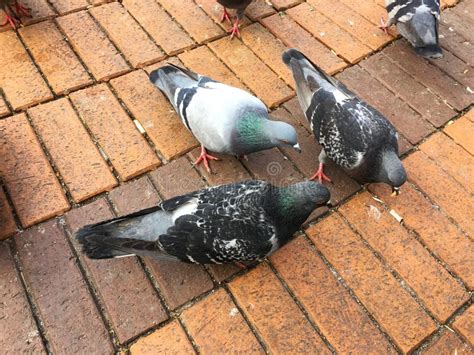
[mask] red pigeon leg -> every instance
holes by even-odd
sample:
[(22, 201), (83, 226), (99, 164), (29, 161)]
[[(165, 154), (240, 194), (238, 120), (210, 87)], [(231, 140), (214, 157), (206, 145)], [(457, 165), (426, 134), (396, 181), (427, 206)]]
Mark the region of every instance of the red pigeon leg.
[(231, 18), (229, 13), (228, 13), (226, 8), (224, 6), (223, 11), (223, 13), (221, 18), (221, 22), (223, 22), (227, 20), (231, 25), (232, 23)]
[(241, 37), (239, 29), (239, 20), (237, 17), (232, 28), (228, 30), (229, 31), (227, 32), (231, 34), (230, 38), (231, 40), (235, 37), (234, 36), (239, 38)]
[(207, 154), (206, 150), (204, 146), (201, 146), (201, 153), (199, 157), (194, 163), (194, 165), (197, 165), (201, 163), (202, 162), (204, 162), (206, 169), (209, 173), (211, 173), (211, 169), (210, 169), (208, 160), (217, 160), (215, 161), (221, 160), (218, 158)]
[(378, 27), (387, 34), (389, 34), (388, 31), (389, 25), (385, 22), (383, 18), (380, 19), (381, 25)]
[(18, 16), (22, 16), (31, 17), (31, 16), (30, 12), (28, 8), (21, 4), (17, 1), (16, 0), (14, 5), (15, 7), (15, 11)]
[(6, 24), (10, 24), (13, 29), (17, 29), (16, 28), (20, 23), (20, 22), (16, 17), (14, 14), (10, 15), (5, 7), (5, 13), (6, 17), (4, 22), (0, 25), (2, 27), (8, 25)]
[(328, 176), (324, 174), (323, 169), (324, 171), (324, 164), (322, 163), (320, 163), (317, 171), (310, 179), (310, 180), (314, 180), (318, 179), (319, 183), (323, 183), (323, 181), (325, 181), (332, 182), (332, 181)]

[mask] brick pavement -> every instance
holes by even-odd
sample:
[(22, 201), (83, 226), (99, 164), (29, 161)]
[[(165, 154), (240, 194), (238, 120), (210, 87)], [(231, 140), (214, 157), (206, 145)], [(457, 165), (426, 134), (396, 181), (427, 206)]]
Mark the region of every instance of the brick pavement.
[[(474, 126), (474, 0), (444, 0), (440, 31), (445, 58), (427, 61), (417, 56), (393, 28), (386, 34), (378, 30), (379, 16), (385, 16), (382, 0), (254, 0), (242, 23), (242, 40), (228, 41), (214, 0), (122, 0), (27, 0), (33, 15), (18, 32), (6, 27), (0, 29), (0, 238), (0, 292), (0, 347), (7, 353), (169, 353), (217, 352), (274, 353), (304, 352), (473, 354), (474, 332), (473, 292)], [(267, 261), (243, 271), (233, 266), (200, 266), (137, 258), (91, 261), (81, 255), (72, 234), (83, 225), (151, 206), (166, 198), (207, 186), (251, 178), (265, 179), (281, 185), (301, 180), (313, 173), (319, 151), (295, 97), (293, 79), (279, 57), (287, 46), (297, 47), (388, 117), (400, 132), (400, 146), (409, 178), (399, 197), (392, 197), (386, 186), (374, 185), (363, 188), (330, 163), (327, 171), (336, 183), (329, 186), (336, 208), (315, 210), (296, 238)], [(303, 151), (302, 155), (285, 148), (255, 153), (246, 161), (227, 156), (213, 165), (214, 175), (191, 165), (198, 153), (196, 140), (186, 130), (168, 102), (149, 82), (146, 74), (168, 60), (256, 94), (271, 108), (271, 116), (295, 125)], [(400, 224), (391, 214), (392, 209), (404, 219)]]

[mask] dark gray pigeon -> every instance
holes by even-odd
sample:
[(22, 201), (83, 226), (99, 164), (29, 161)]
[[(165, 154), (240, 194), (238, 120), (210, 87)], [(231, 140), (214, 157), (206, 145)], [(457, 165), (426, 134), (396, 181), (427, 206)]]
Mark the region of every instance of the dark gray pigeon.
[(259, 99), (240, 89), (223, 84), (185, 69), (172, 65), (167, 65), (154, 71), (150, 75), (150, 80), (166, 95), (186, 126), (201, 144), (201, 157), (194, 163), (198, 165), (202, 160), (209, 172), (208, 159), (216, 160), (218, 159), (206, 153), (206, 149), (216, 152), (240, 156), (274, 147), (289, 145), (300, 151), (295, 128), (285, 122), (273, 121), (269, 120), (266, 106)]
[(311, 179), (330, 180), (323, 172), (324, 164), (327, 156), (341, 167), (350, 175), (361, 183), (382, 182), (389, 184), (397, 194), (400, 187), (406, 180), (406, 173), (398, 155), (398, 136), (394, 127), (381, 113), (358, 98), (341, 83), (325, 73), (300, 52), (294, 49), (289, 49), (283, 53), (283, 60), (292, 71), (297, 87), (297, 93), (300, 104), (309, 122), (316, 138), (323, 148), (319, 157), (320, 165), (318, 171)]
[(0, 0), (0, 9), (3, 9), (6, 15), (5, 20), (0, 26), (5, 26), (8, 24), (10, 24), (12, 28), (16, 29), (17, 26), (21, 23), (20, 16), (24, 16), (31, 17), (28, 9), (17, 0)]
[(239, 23), (242, 19), (244, 15), (245, 10), (252, 1), (253, 0), (218, 0), (216, 1), (224, 7), (221, 22), (228, 20), (232, 24), (231, 18), (228, 12), (227, 13), (227, 8), (232, 9), (236, 9), (236, 19), (234, 23), (232, 28), (227, 32), (231, 34), (231, 40), (235, 36), (240, 38)]
[(427, 58), (439, 58), (443, 56), (439, 43), (438, 29), (440, 16), (440, 4), (439, 0), (385, 0), (386, 7), (388, 14), (389, 20), (386, 25), (382, 19), (382, 24), (381, 28), (385, 31), (390, 25), (396, 24), (398, 30), (402, 36), (408, 40), (415, 49), (417, 53)]
[(264, 181), (247, 181), (245, 182), (207, 188), (181, 196), (172, 198), (152, 208), (97, 224), (84, 227), (77, 232), (76, 237), (88, 257), (94, 259), (103, 259), (134, 255), (180, 260), (184, 262), (203, 264), (238, 263), (259, 260), (267, 256), (289, 241), (315, 208), (329, 204), (330, 192), (325, 186), (309, 181), (299, 183), (285, 187), (275, 187)]

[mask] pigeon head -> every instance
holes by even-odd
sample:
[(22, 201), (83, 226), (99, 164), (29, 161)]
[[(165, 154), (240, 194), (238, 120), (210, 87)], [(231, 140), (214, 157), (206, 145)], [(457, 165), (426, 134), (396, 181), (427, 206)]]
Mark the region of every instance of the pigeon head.
[(398, 194), (401, 186), (405, 183), (407, 179), (407, 175), (404, 167), (397, 154), (393, 149), (381, 151), (380, 159), (380, 165), (378, 171), (377, 169), (378, 175), (376, 178), (376, 181), (385, 183), (391, 186), (394, 193)]

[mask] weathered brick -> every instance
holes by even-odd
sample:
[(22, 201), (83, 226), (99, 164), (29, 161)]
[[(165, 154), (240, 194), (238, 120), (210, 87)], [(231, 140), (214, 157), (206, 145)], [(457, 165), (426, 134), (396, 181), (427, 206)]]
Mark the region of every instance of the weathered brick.
[(474, 70), (471, 65), (466, 63), (448, 51), (445, 50), (443, 53), (443, 57), (438, 60), (430, 59), (430, 63), (438, 67), (453, 78), (458, 82), (467, 87), (473, 86), (474, 80)]
[[(287, 111), (291, 114), (294, 121), (298, 121), (301, 125), (305, 127), (307, 131), (311, 133), (312, 131), (310, 125), (310, 124), (303, 111), (301, 108), (299, 101), (297, 97), (294, 98), (284, 103), (283, 106)], [(276, 110), (275, 113), (280, 112), (284, 113), (286, 111), (282, 111)]]
[(63, 14), (77, 10), (83, 9), (89, 6), (87, 0), (51, 0), (50, 2), (57, 11), (61, 14)]
[(275, 106), (291, 97), (293, 93), (277, 75), (272, 71), (248, 48), (241, 41), (230, 41), (227, 37), (211, 43), (208, 45), (221, 59), (267, 106), (271, 107)]
[(0, 234), (0, 240), (5, 239), (12, 235), (17, 229), (15, 221), (13, 217), (12, 211), (8, 203), (4, 191), (0, 186), (0, 227), (1, 225)]
[(271, 256), (271, 261), (295, 295), (302, 304), (322, 333), (339, 353), (395, 353), (393, 348), (374, 325), (364, 311), (351, 297), (303, 237), (299, 237)]
[(121, 75), (129, 70), (129, 66), (121, 55), (115, 48), (106, 35), (87, 12), (81, 11), (82, 12), (73, 13), (69, 15), (57, 18), (57, 23), (68, 38), (69, 42), (87, 66), (97, 81), (107, 80), (115, 76)]
[(53, 352), (62, 353), (71, 352), (102, 353), (106, 352), (111, 353), (113, 349), (108, 333), (83, 279), (59, 222), (54, 220), (33, 227), (15, 238), (23, 275), (31, 293), (33, 300), (38, 308), (44, 326), (47, 330), (47, 336)]
[(53, 96), (36, 68), (32, 63), (27, 53), (23, 47), (16, 34), (12, 31), (0, 33), (0, 85), (7, 99), (15, 110), (21, 109), (53, 98)]
[(274, 353), (286, 353), (291, 352), (300, 353), (304, 352), (321, 354), (330, 353), (319, 336), (315, 331), (286, 291), (276, 276), (267, 265), (261, 264), (255, 269), (229, 283), (229, 287), (235, 298), (251, 323), (262, 337), (269, 350)]
[(224, 31), (210, 18), (206, 14), (193, 0), (184, 0), (177, 2), (174, 0), (157, 0), (164, 7), (167, 12), (171, 14), (190, 35), (199, 43), (207, 42), (224, 35)]
[[(466, 193), (466, 191), (450, 176), (432, 161), (423, 152), (416, 152), (404, 160), (404, 164), (409, 174), (409, 178), (417, 185), (437, 204), (461, 226), (470, 236), (474, 235), (474, 225), (472, 222), (472, 217), (471, 212), (474, 208), (474, 198)], [(458, 207), (463, 205), (463, 209)]]
[(147, 143), (137, 130), (127, 114), (105, 84), (96, 86), (80, 91), (74, 93), (70, 96), (81, 117), (92, 132), (98, 142), (110, 159), (122, 179), (127, 180), (159, 165), (160, 162)]
[(187, 33), (183, 31), (175, 21), (153, 0), (126, 0), (122, 3), (127, 9), (151, 36), (155, 41), (168, 55), (172, 55), (178, 52), (189, 48), (193, 46), (194, 42)]
[(471, 109), (470, 113), (473, 119), (469, 120), (468, 113), (463, 117), (452, 124), (447, 126), (444, 131), (457, 143), (460, 145), (472, 155), (474, 155), (474, 143), (472, 139), (474, 132), (474, 109)]
[(46, 77), (53, 90), (58, 96), (68, 92), (85, 86), (91, 83), (92, 81), (82, 65), (57, 28), (52, 22), (47, 21), (21, 28), (19, 32), (26, 44), (29, 48), (36, 63), (40, 68)]
[(286, 11), (295, 21), (319, 40), (334, 51), (334, 52), (348, 61), (354, 63), (361, 59), (370, 53), (371, 49), (363, 43), (344, 30), (331, 20), (307, 3), (303, 3)]
[[(466, 1), (458, 4), (453, 11), (460, 16), (465, 18), (474, 23), (474, 3), (471, 1)], [(453, 1), (457, 2), (456, 0)]]
[(7, 243), (0, 243), (0, 294), (1, 298), (0, 323), (0, 345), (4, 353), (18, 354), (23, 353), (37, 354), (45, 352), (40, 335), (31, 312), (25, 293), (15, 269), (13, 258), (8, 249)]
[(445, 322), (462, 304), (468, 300), (469, 296), (449, 273), (431, 257), (428, 251), (399, 224), (395, 219), (391, 217), (381, 204), (376, 201), (367, 193), (362, 193), (343, 206), (339, 210), (348, 220), (349, 222), (361, 235), (407, 283), (424, 303), (441, 322)]
[(440, 20), (440, 22), (448, 26), (453, 29), (467, 40), (473, 43), (474, 41), (474, 35), (472, 32), (472, 25), (474, 23), (464, 19), (460, 16), (452, 9), (447, 10), (443, 11), (443, 15)]
[(1, 95), (0, 98), (0, 118), (9, 114), (10, 112), (10, 111), (5, 101)]
[(465, 62), (473, 65), (474, 51), (474, 44), (470, 42), (458, 34), (453, 28), (443, 24), (444, 23), (439, 23), (439, 29), (440, 45), (447, 50), (454, 54)]
[(158, 205), (160, 201), (160, 197), (147, 176), (143, 176), (135, 180), (122, 185), (108, 193), (109, 197), (112, 202), (119, 216), (127, 215), (147, 208), (153, 207)]
[(46, 104), (34, 107), (28, 111), (31, 118), (62, 177), (75, 201), (80, 202), (101, 192), (110, 190), (116, 185), (116, 181), (105, 162), (91, 140), (68, 100), (63, 98)]
[(253, 21), (255, 21), (263, 17), (265, 17), (275, 13), (275, 11), (272, 6), (270, 2), (267, 2), (267, 0), (253, 0), (249, 5), (246, 10), (246, 15)]
[(218, 290), (182, 313), (182, 318), (199, 351), (204, 354), (226, 353), (230, 352), (246, 354), (264, 354), (263, 350), (246, 324), (244, 319), (230, 298), (222, 288)]
[(473, 350), (458, 337), (455, 333), (448, 329), (445, 329), (441, 336), (432, 344), (428, 347), (420, 352), (420, 354), (434, 355), (445, 354), (463, 354), (467, 355), (472, 354)]
[[(349, 0), (339, 0), (354, 11), (358, 13), (366, 19), (378, 27), (380, 24), (380, 18), (387, 18), (387, 13), (384, 7), (376, 6), (373, 1), (369, 0), (370, 1), (362, 1), (356, 2)], [(392, 34), (390, 28), (389, 33)]]
[(148, 335), (140, 339), (129, 348), (132, 355), (142, 355), (165, 354), (195, 354), (194, 350), (185, 333), (178, 321), (175, 320), (170, 323)]
[(415, 230), (428, 248), (442, 259), (460, 278), (464, 280), (470, 289), (474, 289), (474, 274), (470, 271), (474, 269), (474, 260), (470, 256), (470, 252), (474, 246), (472, 241), (467, 237), (442, 213), (410, 185), (406, 184), (402, 189), (402, 193), (398, 196), (392, 196), (389, 188), (380, 184), (372, 184), (369, 189), (375, 192), (389, 207), (397, 212), (404, 219), (404, 225), (411, 229)]
[(323, 254), (339, 273), (358, 298), (375, 318), (382, 328), (387, 332), (402, 351), (407, 352), (416, 346), (436, 329), (436, 325), (433, 321), (390, 273), (386, 270), (384, 266), (364, 244), (338, 215), (334, 214), (307, 230), (309, 236)]
[(118, 97), (125, 103), (127, 107), (141, 125), (162, 155), (167, 159), (172, 159), (177, 156), (181, 155), (198, 145), (191, 132), (189, 132), (167, 99), (150, 81), (148, 77), (142, 70), (133, 72), (112, 80), (111, 84), (117, 93)]
[(463, 117), (464, 117), (470, 121), (474, 123), (474, 109), (472, 109), (466, 113)]
[(317, 40), (309, 33), (301, 27), (290, 17), (286, 15), (276, 14), (275, 15), (262, 19), (261, 22), (275, 35), (279, 38), (289, 47), (297, 48), (303, 52), (311, 60), (329, 74), (333, 74), (341, 70), (347, 66), (347, 64)]
[[(147, 329), (159, 323), (167, 318), (156, 293), (147, 279), (136, 257), (104, 260), (93, 260), (86, 257), (79, 251), (80, 247), (73, 236), (73, 244), (78, 250), (81, 259), (90, 274), (120, 341), (124, 342)], [(71, 211), (65, 217), (72, 233), (76, 232), (79, 228), (87, 224), (97, 223), (113, 217), (108, 205), (104, 199), (100, 199), (92, 203)]]
[(0, 121), (0, 155), (2, 159), (0, 163), (0, 172), (13, 203), (22, 225), (26, 227), (60, 214), (69, 209), (69, 205), (60, 185), (41, 148), (37, 139), (24, 114), (20, 114)]
[(435, 126), (439, 127), (443, 125), (457, 113), (429, 90), (414, 79), (407, 73), (395, 64), (385, 56), (379, 53), (361, 62), (360, 65), (394, 92), (410, 105)]
[(470, 305), (463, 314), (462, 314), (455, 320), (453, 324), (453, 328), (461, 334), (471, 345), (474, 344), (474, 306)]
[(55, 12), (50, 5), (47, 0), (23, 0), (21, 3), (28, 8), (31, 16), (31, 18), (23, 17), (21, 22), (25, 25), (38, 22), (48, 18), (52, 18), (55, 14)]
[(147, 35), (121, 4), (117, 2), (113, 2), (105, 5), (92, 8), (90, 12), (105, 30), (111, 39), (134, 67), (142, 67), (164, 58), (164, 53), (149, 39)]

